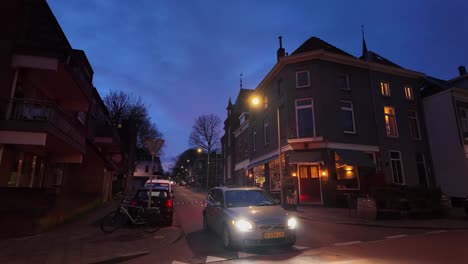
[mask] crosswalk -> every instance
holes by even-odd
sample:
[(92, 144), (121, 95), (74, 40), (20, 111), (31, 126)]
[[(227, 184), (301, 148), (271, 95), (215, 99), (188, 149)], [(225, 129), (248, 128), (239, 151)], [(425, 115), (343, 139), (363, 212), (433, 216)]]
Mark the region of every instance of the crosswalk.
[[(201, 259), (202, 263), (211, 263), (230, 260), (237, 259), (241, 259), (255, 256), (264, 255), (268, 254), (268, 255), (285, 253), (286, 252), (302, 251), (310, 248), (308, 247), (298, 246), (294, 246), (290, 248), (273, 248), (266, 251), (262, 251), (261, 253), (244, 252), (240, 251), (235, 254), (229, 254), (229, 256), (223, 256), (222, 254), (215, 256), (206, 256)], [(189, 264), (189, 262), (184, 262), (175, 260), (170, 264)]]

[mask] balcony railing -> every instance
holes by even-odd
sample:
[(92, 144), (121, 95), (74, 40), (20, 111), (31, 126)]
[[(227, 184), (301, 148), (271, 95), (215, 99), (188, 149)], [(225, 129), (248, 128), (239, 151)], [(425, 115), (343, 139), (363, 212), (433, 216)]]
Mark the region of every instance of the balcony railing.
[[(42, 122), (50, 125), (61, 132), (66, 136), (71, 139), (82, 147), (84, 144), (85, 136), (83, 127), (76, 118), (73, 118), (72, 114), (67, 113), (60, 109), (55, 103), (47, 101), (16, 99), (8, 100), (7, 109), (6, 120), (12, 120), (30, 122)], [(1, 118), (6, 117), (3, 114)]]

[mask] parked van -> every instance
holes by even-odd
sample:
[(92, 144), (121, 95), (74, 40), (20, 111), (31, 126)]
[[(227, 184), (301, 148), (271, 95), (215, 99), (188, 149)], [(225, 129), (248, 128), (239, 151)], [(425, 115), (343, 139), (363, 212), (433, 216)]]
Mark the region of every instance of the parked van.
[(170, 181), (169, 180), (159, 179), (152, 179), (154, 180), (148, 179), (150, 180), (147, 180), (144, 186), (145, 188), (149, 188), (152, 186), (156, 187), (160, 187), (167, 188), (170, 194), (173, 195), (172, 185)]

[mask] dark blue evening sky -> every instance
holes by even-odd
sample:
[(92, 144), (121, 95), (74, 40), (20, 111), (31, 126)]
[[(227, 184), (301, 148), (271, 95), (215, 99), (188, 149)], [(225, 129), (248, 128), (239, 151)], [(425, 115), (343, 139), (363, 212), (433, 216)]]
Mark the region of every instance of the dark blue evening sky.
[(244, 88), (255, 88), (276, 62), (277, 36), (282, 35), (286, 52), (292, 52), (311, 36), (316, 36), (353, 55), (359, 56), (361, 52), (361, 24), (365, 25), (367, 47), (405, 68), (423, 72), (436, 78), (449, 79), (457, 76), (459, 65), (468, 65), (468, 0), (444, 1), (375, 1), (275, 1), (169, 0), (165, 1), (147, 0), (128, 1), (124, 0), (48, 0), (49, 4), (73, 47), (85, 51), (95, 72), (94, 83), (103, 98), (111, 90), (122, 90), (141, 97), (149, 107), (152, 119), (164, 135), (166, 140), (165, 157), (166, 169), (172, 159), (188, 148), (188, 138), (194, 119), (201, 114), (216, 113), (223, 121), (226, 116), (225, 108), (229, 97), (235, 98), (239, 89), (239, 74), (244, 73)]

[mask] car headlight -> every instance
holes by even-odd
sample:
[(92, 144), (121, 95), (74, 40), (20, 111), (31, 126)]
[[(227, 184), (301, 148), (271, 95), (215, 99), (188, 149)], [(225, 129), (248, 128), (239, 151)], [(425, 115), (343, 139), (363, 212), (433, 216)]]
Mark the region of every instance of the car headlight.
[(253, 227), (252, 223), (246, 220), (242, 219), (235, 221), (234, 219), (232, 222), (233, 224), (238, 230), (243, 232), (252, 230), (253, 228)]
[(295, 229), (297, 225), (297, 220), (294, 218), (289, 218), (287, 224), (288, 228), (291, 229)]

